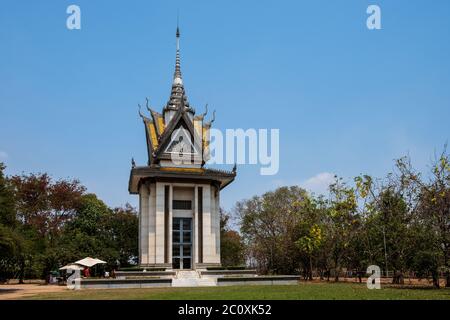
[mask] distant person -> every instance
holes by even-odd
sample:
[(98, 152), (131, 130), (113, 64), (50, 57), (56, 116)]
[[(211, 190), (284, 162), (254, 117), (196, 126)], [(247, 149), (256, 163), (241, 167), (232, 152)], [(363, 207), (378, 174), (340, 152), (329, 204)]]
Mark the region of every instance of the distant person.
[(90, 276), (90, 272), (89, 268), (86, 267), (83, 272), (84, 272), (84, 276), (85, 278), (89, 278)]
[(111, 277), (114, 278), (116, 278), (116, 273), (115, 268), (114, 268), (111, 273)]
[(105, 271), (104, 276), (105, 278), (109, 278), (110, 276), (109, 272), (107, 271)]

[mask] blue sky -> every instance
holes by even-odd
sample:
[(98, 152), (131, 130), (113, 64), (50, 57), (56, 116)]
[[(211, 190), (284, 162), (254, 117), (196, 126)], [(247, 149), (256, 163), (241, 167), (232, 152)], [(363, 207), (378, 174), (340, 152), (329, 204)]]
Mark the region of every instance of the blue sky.
[[(137, 105), (149, 97), (153, 108), (160, 110), (169, 97), (175, 57), (175, 34), (177, 9), (180, 15), (182, 71), (189, 101), (201, 113), (206, 102), (217, 111), (215, 126), (219, 128), (280, 128), (280, 172), (274, 176), (260, 176), (258, 166), (239, 166), (237, 180), (222, 192), (222, 205), (229, 210), (236, 201), (287, 184), (299, 184), (319, 193), (334, 172), (348, 179), (361, 173), (382, 176), (393, 169), (393, 159), (409, 153), (419, 170), (425, 170), (435, 151), (439, 151), (450, 136), (450, 2), (445, 0), (427, 1), (364, 1), (350, 0), (328, 1), (89, 1), (2, 1), (0, 12), (0, 161), (6, 162), (8, 175), (26, 172), (48, 172), (55, 178), (77, 178), (110, 205), (137, 204), (137, 197), (128, 195), (127, 188), (131, 156), (140, 164), (146, 164), (146, 148), (143, 124), (137, 114)], [(379, 4), (382, 14), (382, 31), (366, 29), (366, 9), (369, 4)], [(81, 30), (67, 30), (66, 25), (66, 7), (75, 3), (81, 7)]]

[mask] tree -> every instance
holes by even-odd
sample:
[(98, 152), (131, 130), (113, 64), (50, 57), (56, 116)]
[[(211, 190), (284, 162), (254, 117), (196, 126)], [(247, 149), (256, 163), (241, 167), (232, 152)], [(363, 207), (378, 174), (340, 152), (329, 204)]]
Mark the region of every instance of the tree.
[[(14, 276), (18, 272), (17, 263), (19, 261), (25, 246), (25, 242), (18, 229), (18, 223), (15, 212), (15, 204), (13, 191), (9, 181), (5, 176), (4, 173), (5, 166), (0, 162), (0, 282), (5, 281)], [(22, 277), (20, 282), (24, 282)]]
[(383, 265), (387, 272), (389, 267), (394, 271), (393, 284), (404, 284), (403, 274), (408, 267), (408, 261), (411, 250), (410, 244), (413, 236), (412, 232), (413, 216), (410, 209), (412, 205), (407, 196), (409, 191), (407, 187), (401, 183), (401, 179), (393, 174), (388, 174), (387, 178), (385, 183), (376, 184), (370, 176), (364, 176), (355, 178), (357, 188), (360, 193), (362, 198), (366, 200), (364, 205), (366, 229), (371, 241), (370, 245), (371, 251), (370, 263)]
[(86, 194), (81, 197), (79, 206), (73, 218), (67, 225), (61, 241), (59, 253), (61, 260), (65, 263), (72, 262), (87, 256), (96, 257), (106, 261), (111, 265), (115, 264), (116, 260), (120, 257), (115, 247), (109, 225), (111, 222), (111, 209), (94, 194)]
[(436, 263), (435, 259), (430, 260), (430, 264), (429, 269), (436, 268), (433, 272), (433, 281), (435, 286), (439, 288), (439, 280), (435, 278), (439, 273), (439, 268), (445, 273), (446, 283), (446, 287), (450, 287), (450, 159), (445, 146), (440, 156), (436, 158), (432, 164), (428, 181), (424, 181), (420, 173), (418, 173), (412, 168), (410, 159), (405, 157), (397, 161), (397, 165), (402, 175), (402, 181), (406, 184), (410, 185), (415, 192), (416, 196), (416, 205), (414, 209), (419, 221), (428, 227), (427, 232), (431, 233), (427, 237), (430, 247), (425, 249), (425, 254), (442, 258)]
[(279, 188), (272, 192), (268, 192), (259, 197), (256, 196), (249, 200), (245, 200), (237, 203), (234, 211), (240, 220), (240, 228), (247, 250), (247, 254), (250, 261), (255, 261), (258, 269), (264, 273), (280, 273), (289, 274), (296, 273), (299, 267), (300, 253), (295, 243), (299, 237), (298, 217), (309, 203), (309, 196), (305, 190), (296, 186)]
[(22, 279), (27, 276), (34, 277), (42, 277), (46, 278), (50, 271), (58, 265), (58, 258), (56, 254), (58, 241), (67, 222), (73, 218), (80, 203), (81, 197), (85, 190), (78, 180), (64, 180), (54, 181), (46, 174), (22, 174), (9, 178), (14, 195), (16, 213), (19, 223), (20, 234), (26, 241), (19, 259), (19, 278)]
[(107, 267), (112, 268), (117, 267), (117, 261), (122, 266), (127, 266), (136, 261), (138, 253), (138, 217), (135, 209), (128, 204), (123, 208), (110, 209), (107, 205), (93, 194), (86, 194), (81, 197), (81, 202), (73, 219), (67, 224), (60, 242), (58, 251), (59, 261), (63, 264), (75, 261), (83, 257), (90, 256), (99, 258), (107, 262)]
[(220, 209), (220, 235), (221, 243), (220, 241), (221, 263), (224, 266), (239, 266), (245, 264), (244, 251), (244, 245), (242, 241), (241, 237), (237, 231), (230, 229), (229, 222), (230, 216)]
[(357, 202), (355, 192), (353, 188), (347, 186), (342, 180), (342, 178), (335, 177), (335, 181), (330, 186), (330, 206), (328, 212), (328, 238), (330, 246), (331, 258), (333, 262), (335, 271), (335, 282), (339, 281), (339, 274), (342, 268), (343, 259), (348, 253), (351, 242), (356, 233), (355, 230), (358, 225)]
[(78, 180), (65, 180), (53, 181), (48, 174), (40, 174), (18, 175), (11, 177), (11, 183), (14, 189), (17, 213), (20, 220), (24, 225), (34, 228), (41, 236), (46, 238), (51, 241), (56, 237), (66, 222), (72, 219), (80, 202), (81, 197), (85, 191), (85, 187), (81, 185)]
[(312, 272), (313, 268), (313, 257), (319, 250), (322, 246), (324, 241), (324, 237), (322, 228), (317, 224), (313, 224), (309, 230), (308, 234), (300, 237), (296, 242), (296, 244), (301, 252), (306, 253), (309, 264), (308, 269), (308, 277), (311, 281), (313, 278)]
[(136, 209), (129, 204), (126, 204), (125, 207), (118, 207), (112, 210), (109, 220), (108, 225), (110, 232), (111, 239), (119, 254), (118, 260), (121, 266), (129, 266), (131, 263), (136, 264), (138, 260), (138, 234), (139, 222)]

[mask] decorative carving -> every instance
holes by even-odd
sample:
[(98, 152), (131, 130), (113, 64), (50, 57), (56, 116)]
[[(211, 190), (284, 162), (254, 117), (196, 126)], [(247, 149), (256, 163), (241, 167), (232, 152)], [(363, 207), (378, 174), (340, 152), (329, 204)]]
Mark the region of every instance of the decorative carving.
[(146, 98), (146, 106), (147, 110), (151, 113), (151, 109), (149, 105), (149, 100), (147, 96)]
[(202, 119), (203, 118), (207, 115), (208, 111), (208, 104), (206, 104), (205, 107), (205, 111), (202, 115)]
[(139, 110), (138, 111), (140, 117), (144, 119), (144, 116), (141, 111), (141, 105), (138, 103)]

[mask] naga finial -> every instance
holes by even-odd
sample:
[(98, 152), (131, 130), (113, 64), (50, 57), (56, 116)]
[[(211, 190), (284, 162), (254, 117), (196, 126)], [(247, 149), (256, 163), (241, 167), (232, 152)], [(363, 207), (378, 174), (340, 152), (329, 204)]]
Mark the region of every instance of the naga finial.
[(141, 106), (138, 102), (139, 111), (138, 109), (139, 115), (141, 118), (144, 118), (144, 116), (141, 111)]
[(216, 109), (215, 111), (214, 109), (213, 113), (213, 117), (211, 121), (210, 120), (211, 125), (215, 120)]
[(149, 106), (149, 100), (147, 96), (146, 98), (146, 106), (147, 110), (151, 113), (151, 108)]
[(203, 118), (207, 115), (208, 111), (208, 104), (206, 104), (205, 107), (205, 111), (202, 115)]

